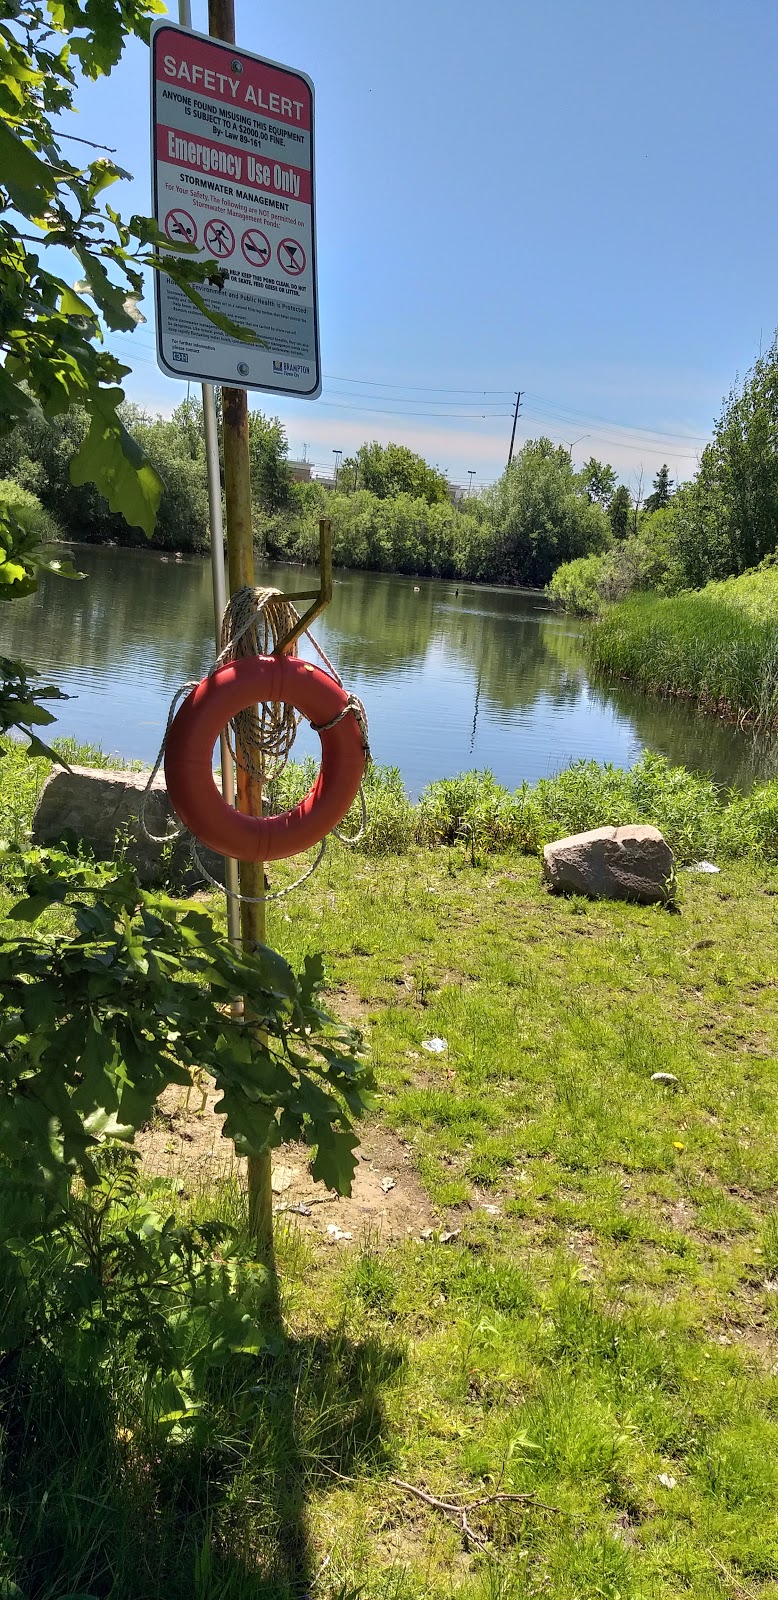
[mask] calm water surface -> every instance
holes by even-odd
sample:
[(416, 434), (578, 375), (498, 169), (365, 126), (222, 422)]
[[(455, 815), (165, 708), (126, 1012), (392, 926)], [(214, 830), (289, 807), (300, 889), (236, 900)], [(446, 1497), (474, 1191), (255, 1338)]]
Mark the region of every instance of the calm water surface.
[[(337, 575), (333, 603), (316, 625), (317, 636), (349, 687), (363, 698), (368, 710), (375, 760), (399, 766), (414, 797), (429, 780), (472, 767), (488, 767), (509, 787), (546, 776), (582, 756), (629, 766), (645, 747), (741, 788), (778, 771), (778, 749), (680, 705), (653, 700), (628, 689), (593, 684), (587, 676), (582, 644), (586, 625), (554, 613), (537, 593), (346, 571)], [(89, 576), (80, 583), (45, 577), (36, 596), (3, 608), (3, 653), (34, 665), (74, 698), (60, 706), (54, 734), (69, 734), (129, 758), (150, 762), (156, 756), (172, 694), (183, 681), (204, 675), (213, 659), (210, 563), (199, 558), (165, 559), (151, 552), (81, 546), (75, 563)], [(257, 572), (258, 580), (292, 591), (310, 586), (311, 572), (270, 565)], [(318, 749), (317, 736), (301, 728), (297, 748), (300, 754)]]

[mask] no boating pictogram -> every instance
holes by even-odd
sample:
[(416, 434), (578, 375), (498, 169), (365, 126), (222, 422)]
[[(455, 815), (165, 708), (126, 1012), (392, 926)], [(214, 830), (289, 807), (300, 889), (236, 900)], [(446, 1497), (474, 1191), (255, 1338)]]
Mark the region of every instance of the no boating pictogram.
[(197, 231), (195, 221), (185, 209), (173, 208), (166, 214), (164, 225), (164, 229), (169, 239), (173, 242), (192, 244), (196, 243)]
[(253, 266), (265, 266), (269, 262), (271, 254), (271, 246), (265, 234), (257, 228), (250, 228), (243, 233), (241, 241), (241, 248), (245, 258)]
[(204, 229), (204, 244), (214, 257), (221, 258), (230, 255), (235, 247), (235, 236), (227, 223), (218, 218), (209, 220)]
[(284, 271), (290, 275), (298, 276), (304, 271), (306, 264), (306, 255), (301, 243), (293, 239), (286, 238), (280, 241), (276, 252), (279, 263)]

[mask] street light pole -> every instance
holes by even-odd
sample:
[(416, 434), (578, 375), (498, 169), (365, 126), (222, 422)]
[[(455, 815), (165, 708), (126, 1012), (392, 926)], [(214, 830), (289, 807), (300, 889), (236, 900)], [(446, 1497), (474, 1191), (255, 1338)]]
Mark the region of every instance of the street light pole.
[(469, 482), (467, 494), (469, 499), (472, 489), (472, 483), (475, 472), (476, 469), (468, 469)]
[(334, 485), (334, 489), (337, 490), (338, 478), (341, 456), (342, 458), (342, 449), (334, 449), (332, 452), (336, 458), (335, 466)]

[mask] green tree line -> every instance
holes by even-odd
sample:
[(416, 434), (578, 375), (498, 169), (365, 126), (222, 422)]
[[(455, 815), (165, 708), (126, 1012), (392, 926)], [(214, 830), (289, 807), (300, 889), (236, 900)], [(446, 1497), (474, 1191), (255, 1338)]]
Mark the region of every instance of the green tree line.
[[(561, 563), (608, 548), (614, 538), (609, 505), (616, 491), (614, 469), (593, 462), (576, 474), (566, 450), (543, 438), (527, 443), (496, 484), (482, 495), (454, 504), (444, 475), (404, 446), (367, 443), (342, 463), (335, 490), (317, 482), (294, 483), (288, 464), (286, 434), (278, 419), (250, 412), (250, 455), (256, 543), (267, 555), (306, 562), (317, 559), (319, 518), (326, 514), (332, 520), (334, 560), (341, 566), (543, 587)], [(145, 532), (112, 511), (93, 483), (73, 484), (70, 465), (90, 425), (85, 411), (76, 406), (51, 418), (33, 406), (0, 441), (0, 476), (34, 495), (59, 524), (63, 537), (81, 542), (145, 544)], [(179, 405), (170, 417), (150, 416), (130, 404), (122, 408), (123, 425), (141, 447), (162, 483), (154, 541), (165, 550), (206, 551), (209, 537), (204, 438), (200, 403), (190, 399)]]
[(742, 574), (774, 555), (778, 547), (778, 334), (765, 354), (760, 356), (741, 383), (732, 388), (715, 423), (712, 440), (703, 451), (694, 478), (674, 491), (666, 465), (659, 470), (651, 493), (642, 504), (638, 495), (633, 503), (626, 491), (616, 519), (618, 489), (611, 504), (613, 544), (598, 557), (591, 553), (557, 569), (551, 584), (551, 594), (568, 609), (594, 613), (605, 603), (641, 590), (673, 595)]

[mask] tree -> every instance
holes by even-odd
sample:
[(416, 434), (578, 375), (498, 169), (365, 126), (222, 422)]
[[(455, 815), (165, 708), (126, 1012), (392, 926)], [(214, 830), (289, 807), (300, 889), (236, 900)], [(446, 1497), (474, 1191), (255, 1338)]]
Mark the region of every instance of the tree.
[(623, 540), (627, 538), (629, 531), (629, 521), (632, 505), (630, 493), (626, 485), (622, 484), (615, 491), (609, 509), (611, 528), (614, 539)]
[(616, 472), (610, 464), (604, 464), (591, 457), (579, 474), (581, 485), (590, 501), (595, 502), (606, 510), (610, 508), (617, 485)]
[(546, 438), (528, 442), (482, 501), (497, 536), (493, 576), (505, 582), (545, 586), (559, 564), (606, 548), (611, 540), (607, 514), (583, 492), (566, 450)]
[(390, 443), (384, 447), (374, 441), (360, 446), (355, 458), (348, 458), (341, 464), (340, 477), (350, 487), (366, 489), (381, 499), (407, 494), (414, 498), (425, 499), (431, 504), (445, 502), (449, 496), (448, 485), (443, 474), (405, 446)]
[(285, 429), (278, 418), (270, 419), (258, 410), (249, 410), (249, 443), (252, 496), (262, 511), (269, 513), (284, 509), (290, 502), (291, 477), (287, 463), (288, 444)]
[(645, 511), (651, 513), (662, 509), (669, 504), (672, 497), (674, 485), (669, 476), (669, 470), (666, 463), (661, 466), (653, 484), (653, 492), (645, 499)]
[[(120, 380), (130, 371), (105, 346), (103, 330), (131, 332), (139, 322), (145, 270), (164, 271), (223, 330), (242, 337), (243, 331), (221, 314), (207, 311), (197, 284), (223, 281), (215, 262), (194, 262), (188, 247), (172, 246), (153, 220), (136, 216), (126, 223), (102, 196), (125, 173), (105, 157), (76, 166), (63, 151), (62, 136), (51, 121), (75, 109), (73, 98), (78, 72), (91, 80), (111, 72), (131, 34), (147, 40), (152, 16), (165, 10), (162, 0), (84, 0), (15, 0), (0, 33), (0, 347), (0, 432), (37, 407), (53, 418), (80, 404), (86, 412), (88, 427), (69, 466), (71, 482), (93, 481), (113, 509), (151, 535), (163, 486), (159, 475), (127, 432), (119, 409), (124, 398)], [(45, 247), (55, 245), (69, 252), (82, 276), (74, 285), (49, 268)]]

